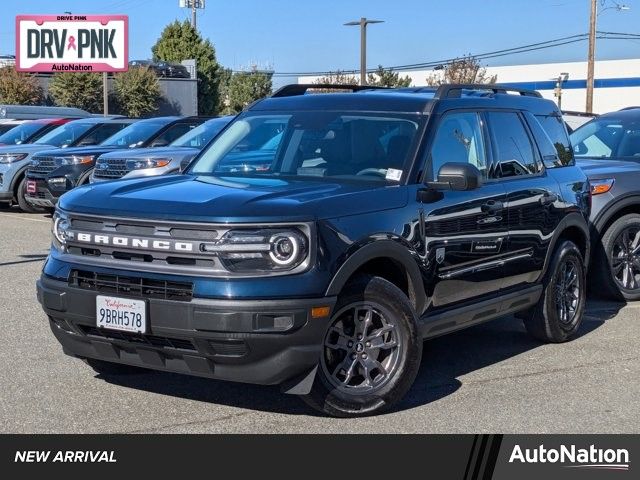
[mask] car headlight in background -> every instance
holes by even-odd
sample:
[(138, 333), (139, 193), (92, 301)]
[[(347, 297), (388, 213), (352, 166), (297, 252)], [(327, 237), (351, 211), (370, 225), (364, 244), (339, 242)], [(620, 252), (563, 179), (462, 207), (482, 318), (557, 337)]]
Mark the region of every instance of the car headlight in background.
[(597, 180), (590, 180), (591, 195), (598, 195), (606, 193), (610, 191), (615, 181), (614, 179), (601, 179)]
[(70, 155), (72, 156), (55, 157), (55, 162), (57, 166), (75, 165), (84, 164), (89, 164), (93, 162), (95, 158), (95, 155), (90, 155), (82, 156)]
[(154, 168), (158, 168), (167, 166), (171, 161), (171, 159), (163, 158), (152, 158), (148, 159), (131, 159), (127, 160), (126, 165), (128, 170), (136, 170)]
[(292, 270), (302, 265), (309, 256), (309, 237), (298, 228), (292, 228), (274, 229), (269, 228), (256, 230), (232, 230), (223, 235), (217, 242), (204, 243), (201, 248), (205, 252), (217, 255), (226, 269), (232, 272), (245, 273), (255, 272), (262, 273)]
[(28, 153), (7, 153), (3, 154), (0, 154), (0, 163), (5, 163), (5, 164), (14, 162), (19, 161), (25, 159), (28, 155)]
[(69, 231), (71, 226), (70, 220), (67, 215), (59, 210), (56, 210), (53, 216), (52, 234), (53, 234), (54, 245), (59, 249), (64, 249), (65, 246), (68, 239), (72, 238), (73, 233)]

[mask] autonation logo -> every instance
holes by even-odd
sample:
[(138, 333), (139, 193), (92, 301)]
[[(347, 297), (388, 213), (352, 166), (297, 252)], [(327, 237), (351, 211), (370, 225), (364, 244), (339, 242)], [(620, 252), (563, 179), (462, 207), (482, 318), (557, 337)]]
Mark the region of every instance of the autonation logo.
[(591, 445), (587, 448), (579, 448), (574, 445), (562, 445), (558, 448), (547, 448), (543, 445), (540, 445), (536, 448), (523, 448), (516, 443), (509, 459), (509, 463), (525, 463), (529, 464), (544, 463), (560, 463), (563, 467), (572, 468), (597, 469), (610, 470), (630, 470), (629, 451), (626, 449), (604, 449)]

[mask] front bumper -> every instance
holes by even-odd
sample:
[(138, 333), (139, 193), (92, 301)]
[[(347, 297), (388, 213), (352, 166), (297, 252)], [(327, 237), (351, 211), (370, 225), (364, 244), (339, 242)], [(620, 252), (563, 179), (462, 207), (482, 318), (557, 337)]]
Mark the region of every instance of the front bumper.
[(66, 354), (81, 358), (91, 358), (160, 370), (187, 374), (210, 378), (267, 385), (281, 384), (307, 372), (317, 366), (330, 316), (322, 318), (311, 318), (310, 311), (313, 306), (329, 306), (332, 312), (336, 298), (273, 300), (215, 300), (194, 298), (190, 301), (183, 301), (148, 298), (148, 332), (144, 334), (133, 334), (96, 328), (95, 295), (106, 293), (83, 289), (43, 275), (37, 284), (38, 299), (49, 318), (51, 328)]
[(50, 190), (46, 181), (40, 179), (28, 178), (27, 180), (36, 182), (36, 192), (30, 192), (26, 191), (24, 197), (27, 202), (33, 206), (53, 208), (57, 203), (61, 194), (66, 192), (59, 192), (59, 194), (54, 195), (51, 190)]

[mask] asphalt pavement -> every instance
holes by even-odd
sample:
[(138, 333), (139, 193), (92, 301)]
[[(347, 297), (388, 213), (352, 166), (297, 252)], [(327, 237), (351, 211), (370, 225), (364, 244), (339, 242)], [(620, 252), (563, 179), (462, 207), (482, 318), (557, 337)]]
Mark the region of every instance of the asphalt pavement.
[(172, 374), (151, 372), (122, 377), (98, 376), (82, 361), (65, 356), (49, 329), (48, 322), (37, 301), (34, 288), (50, 243), (50, 216), (26, 214), (14, 209), (0, 210), (0, 410), (0, 433), (376, 433), (380, 432), (423, 433), (640, 433), (640, 306), (591, 301), (578, 339), (563, 345), (542, 345), (530, 339), (517, 319), (507, 318), (427, 342), (418, 379), (406, 398), (391, 413), (362, 419), (332, 419), (316, 414), (295, 397), (281, 394), (278, 388), (229, 383)]

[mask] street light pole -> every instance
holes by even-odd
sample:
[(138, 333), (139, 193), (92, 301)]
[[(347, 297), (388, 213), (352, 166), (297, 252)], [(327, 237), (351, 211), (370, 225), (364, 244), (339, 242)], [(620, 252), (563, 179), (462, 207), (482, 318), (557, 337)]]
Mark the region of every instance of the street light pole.
[(588, 63), (587, 80), (586, 111), (588, 113), (593, 113), (594, 80), (595, 60), (596, 35), (597, 11), (597, 0), (591, 0), (590, 26), (589, 33)]
[(385, 21), (377, 20), (371, 20), (363, 17), (358, 21), (347, 22), (343, 25), (348, 26), (360, 26), (361, 39), (360, 40), (360, 85), (367, 85), (367, 80), (366, 76), (367, 66), (366, 54), (367, 46), (366, 47), (367, 41), (366, 32), (368, 24), (382, 23)]

